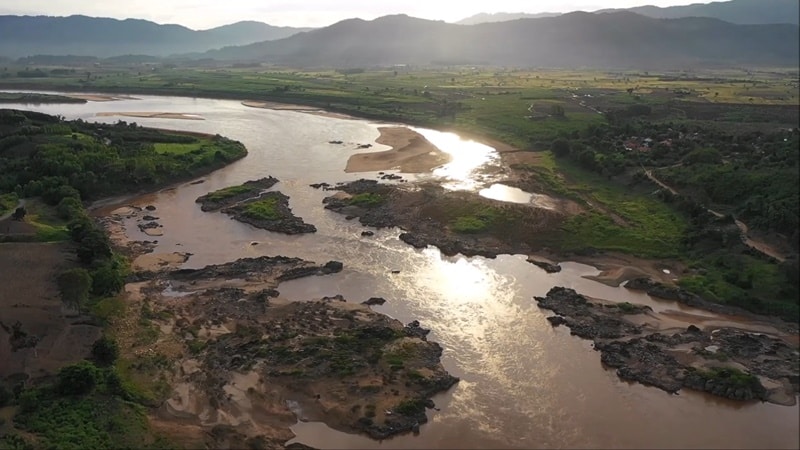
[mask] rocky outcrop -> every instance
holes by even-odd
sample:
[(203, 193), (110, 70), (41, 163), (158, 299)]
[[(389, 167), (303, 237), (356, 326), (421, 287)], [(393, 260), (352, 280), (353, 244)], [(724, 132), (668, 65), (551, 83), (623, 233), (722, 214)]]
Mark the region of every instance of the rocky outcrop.
[(686, 305), (698, 307), (703, 305), (704, 301), (698, 296), (679, 287), (666, 285), (645, 277), (641, 278), (636, 278), (628, 281), (624, 286), (628, 289), (645, 291), (649, 295), (664, 299), (677, 301)]
[[(535, 207), (530, 205), (503, 204), (481, 197), (477, 193), (469, 192), (449, 191), (438, 185), (427, 183), (419, 183), (408, 189), (402, 184), (384, 184), (374, 180), (361, 179), (350, 183), (341, 183), (329, 189), (342, 191), (348, 195), (337, 194), (324, 199), (325, 208), (340, 213), (349, 219), (357, 217), (363, 225), (377, 228), (396, 227), (403, 229), (400, 239), (416, 248), (424, 248), (429, 245), (436, 246), (445, 255), (483, 256), (493, 258), (500, 254), (530, 253), (537, 243), (535, 237), (538, 232), (551, 229), (558, 225), (563, 217), (560, 213)], [(467, 216), (489, 211), (497, 218), (483, 230), (476, 232), (460, 231), (453, 225), (460, 219), (450, 211), (462, 211)]]
[(294, 215), (288, 205), (289, 197), (279, 192), (267, 192), (258, 197), (246, 200), (232, 206), (224, 208), (221, 212), (231, 215), (234, 219), (261, 229), (293, 235), (294, 234), (312, 233), (317, 231), (314, 225), (305, 223), (303, 219)]
[(545, 261), (529, 257), (526, 261), (541, 268), (546, 271), (544, 272), (551, 273), (557, 273), (561, 271), (561, 265), (555, 264)]
[(387, 302), (384, 298), (380, 297), (372, 297), (367, 300), (363, 302), (362, 303), (362, 304), (370, 306), (377, 305), (382, 305)]
[(262, 192), (274, 186), (279, 180), (271, 176), (261, 179), (248, 181), (238, 186), (234, 186), (218, 190), (196, 198), (196, 203), (201, 203), (201, 210), (205, 212), (219, 210), (236, 204), (240, 202), (258, 195)]
[(342, 263), (337, 261), (331, 261), (321, 266), (309, 261), (298, 258), (280, 256), (270, 257), (269, 255), (256, 258), (242, 258), (232, 262), (218, 265), (210, 265), (200, 269), (181, 269), (170, 272), (169, 277), (177, 280), (188, 281), (214, 278), (273, 279), (284, 281), (309, 276), (330, 274), (340, 272), (343, 267)]
[(650, 310), (650, 307), (627, 304), (628, 308), (613, 304), (598, 305), (590, 303), (585, 297), (579, 294), (572, 289), (560, 287), (554, 287), (548, 292), (546, 297), (534, 297), (540, 307), (552, 310), (558, 314), (557, 319), (547, 318), (555, 326), (563, 324), (569, 327), (572, 334), (587, 339), (601, 338), (606, 339), (641, 334), (641, 328), (621, 318), (626, 314), (638, 314)]
[[(614, 368), (621, 379), (637, 382), (673, 393), (685, 388), (702, 391), (734, 400), (748, 400), (757, 399), (784, 404), (793, 402), (800, 389), (797, 376), (800, 369), (800, 355), (796, 349), (776, 337), (729, 328), (722, 328), (706, 331), (692, 325), (682, 332), (666, 334), (651, 331), (629, 320), (630, 316), (652, 313), (649, 307), (624, 303), (616, 304), (593, 302), (569, 288), (554, 287), (543, 297), (534, 297), (540, 307), (554, 311), (558, 315), (546, 318), (554, 326), (564, 325), (570, 328), (571, 334), (593, 340), (594, 348), (601, 353), (601, 361), (606, 367)], [(770, 380), (771, 389), (765, 388), (762, 380)]]

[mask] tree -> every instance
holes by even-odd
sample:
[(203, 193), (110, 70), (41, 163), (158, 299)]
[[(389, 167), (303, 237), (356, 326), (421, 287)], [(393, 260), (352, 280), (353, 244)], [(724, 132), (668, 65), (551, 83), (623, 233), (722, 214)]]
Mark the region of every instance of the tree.
[(101, 366), (112, 366), (119, 356), (119, 348), (117, 342), (113, 339), (104, 335), (101, 338), (94, 342), (91, 353), (93, 360)]
[(19, 206), (21, 207), (16, 208), (15, 212), (12, 215), (12, 219), (15, 220), (19, 221), (23, 220), (27, 213), (27, 209), (23, 206)]
[(100, 296), (110, 296), (115, 295), (123, 289), (124, 285), (124, 280), (121, 269), (120, 264), (112, 259), (103, 260), (102, 265), (93, 270), (91, 274), (92, 280), (92, 294)]
[(569, 142), (565, 139), (557, 139), (553, 141), (551, 148), (555, 156), (565, 156), (569, 155), (570, 151), (570, 147)]
[(80, 268), (76, 268), (65, 271), (59, 275), (57, 281), (62, 300), (67, 306), (75, 308), (80, 314), (83, 304), (87, 301), (92, 284), (92, 280), (90, 274), (84, 269)]
[(88, 361), (82, 361), (78, 363), (64, 367), (59, 371), (57, 388), (62, 394), (71, 395), (79, 395), (86, 394), (92, 391), (97, 383), (98, 379), (98, 368)]

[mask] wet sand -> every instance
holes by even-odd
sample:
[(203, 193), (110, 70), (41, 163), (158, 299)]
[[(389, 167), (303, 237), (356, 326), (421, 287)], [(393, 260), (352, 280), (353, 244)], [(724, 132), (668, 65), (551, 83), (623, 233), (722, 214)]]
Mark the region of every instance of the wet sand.
[(275, 102), (261, 101), (242, 101), (241, 104), (248, 107), (267, 109), (279, 110), (298, 111), (320, 111), (320, 109), (315, 107), (309, 106), (290, 104), (279, 103)]
[(172, 119), (195, 120), (206, 120), (202, 117), (194, 114), (186, 113), (155, 112), (102, 112), (97, 114), (98, 117), (106, 117), (121, 116), (139, 118), (149, 118)]
[(389, 170), (399, 170), (404, 173), (419, 173), (428, 172), (437, 167), (447, 163), (451, 160), (450, 156), (440, 150), (420, 134), (406, 127), (379, 127), (380, 135), (376, 141), (377, 143), (389, 146), (393, 149), (385, 151), (355, 154), (349, 158), (345, 171), (349, 173)]

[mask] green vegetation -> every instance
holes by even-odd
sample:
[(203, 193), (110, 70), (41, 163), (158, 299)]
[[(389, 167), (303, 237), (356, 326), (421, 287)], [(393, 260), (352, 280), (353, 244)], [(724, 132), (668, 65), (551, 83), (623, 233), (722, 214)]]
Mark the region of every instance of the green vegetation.
[(18, 405), (17, 413), (14, 417), (14, 426), (27, 434), (24, 438), (18, 434), (8, 434), (0, 439), (0, 448), (47, 448), (70, 449), (103, 448), (170, 448), (170, 443), (154, 437), (148, 428), (143, 407), (128, 400), (133, 397), (126, 389), (113, 367), (99, 368), (85, 361), (62, 368), (59, 372), (55, 384), (23, 388), (11, 401)]
[(32, 104), (55, 103), (86, 103), (86, 100), (66, 96), (49, 94), (33, 93), (12, 93), (0, 92), (0, 104), (5, 103), (27, 103)]
[(415, 416), (420, 414), (424, 414), (425, 410), (425, 401), (421, 399), (408, 399), (400, 402), (394, 409), (395, 412), (403, 415), (410, 416)]
[(64, 121), (59, 118), (38, 113), (2, 110), (0, 114), (0, 150), (4, 156), (0, 161), (0, 193), (5, 194), (13, 192), (22, 197), (41, 197), (45, 203), (55, 206), (67, 197), (83, 201), (155, 187), (181, 179), (187, 179), (211, 171), (245, 155), (246, 151), (241, 144), (218, 136), (206, 138), (171, 133), (138, 127), (135, 123), (129, 124), (121, 121), (114, 125), (88, 123), (81, 121)]
[(283, 216), (278, 209), (280, 202), (278, 197), (268, 197), (263, 199), (248, 203), (244, 207), (243, 214), (248, 217), (257, 220), (277, 220)]
[(261, 188), (245, 185), (238, 185), (224, 188), (210, 193), (206, 195), (206, 200), (212, 202), (221, 202), (225, 200), (245, 194), (255, 193), (259, 191)]
[(501, 209), (486, 205), (486, 204), (477, 203), (475, 204), (464, 204), (462, 210), (455, 213), (451, 214), (450, 225), (451, 230), (459, 233), (470, 234), (486, 232), (493, 228), (493, 226), (508, 221), (509, 215)]
[(19, 199), (16, 193), (12, 192), (10, 193), (0, 194), (0, 216), (4, 215), (4, 214), (17, 208), (18, 203)]
[(57, 282), (62, 300), (66, 305), (79, 311), (80, 312), (88, 299), (90, 290), (92, 285), (92, 280), (91, 276), (87, 270), (82, 268), (74, 268), (61, 273), (57, 278)]
[(354, 195), (347, 201), (351, 205), (359, 206), (369, 208), (378, 206), (385, 203), (386, 199), (383, 195), (376, 193), (371, 193), (367, 192)]
[(745, 389), (749, 388), (755, 390), (763, 389), (758, 378), (752, 374), (746, 373), (734, 368), (727, 368), (713, 367), (707, 370), (697, 370), (696, 373), (706, 380), (711, 380), (717, 383), (722, 383), (728, 387), (736, 389), (741, 388)]
[[(109, 238), (84, 209), (83, 201), (155, 187), (208, 172), (245, 155), (246, 151), (241, 144), (218, 136), (205, 138), (146, 129), (122, 122), (112, 125), (91, 124), (80, 121), (67, 121), (40, 113), (0, 110), (0, 201), (4, 212), (16, 206), (19, 197), (26, 197), (26, 204), (20, 217), (35, 230), (32, 240), (41, 241), (73, 240), (79, 266), (67, 269), (56, 277), (62, 301), (79, 312), (89, 311), (106, 325), (125, 314), (126, 308), (118, 295), (130, 268), (125, 258), (113, 252)], [(3, 402), (19, 405), (13, 420), (14, 429), (25, 434), (9, 433), (0, 438), (0, 448), (168, 448), (173, 446), (155, 437), (148, 427), (142, 405), (152, 406), (165, 397), (169, 385), (158, 374), (163, 367), (150, 356), (118, 361), (119, 349), (112, 336), (106, 336), (94, 343), (91, 356), (95, 364), (85, 361), (61, 368), (54, 385), (42, 384), (40, 380), (7, 392), (3, 386)], [(158, 329), (144, 313), (138, 339), (151, 343), (158, 337)]]
[(160, 142), (154, 144), (155, 153), (162, 154), (181, 155), (199, 153), (203, 153), (204, 151), (203, 143), (199, 142), (181, 143), (166, 143)]

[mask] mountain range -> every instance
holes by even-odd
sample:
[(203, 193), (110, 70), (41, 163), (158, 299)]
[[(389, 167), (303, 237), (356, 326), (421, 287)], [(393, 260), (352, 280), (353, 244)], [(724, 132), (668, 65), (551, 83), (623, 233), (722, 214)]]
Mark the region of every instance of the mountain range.
[(758, 65), (797, 66), (800, 35), (800, 26), (787, 24), (769, 25), (738, 25), (710, 18), (655, 19), (628, 12), (618, 12), (597, 14), (578, 12), (554, 17), (479, 24), (467, 26), (414, 18), (403, 15), (387, 16), (370, 21), (351, 19), (323, 28), (297, 34), (283, 39), (205, 52), (205, 57), (221, 60), (254, 61), (300, 67), (318, 66), (347, 67), (405, 64), (421, 65), (442, 64), (560, 67), (650, 67)]
[(521, 19), (553, 17), (561, 15), (563, 13), (552, 13), (548, 12), (540, 13), (513, 13), (500, 12), (496, 13), (479, 13), (454, 23), (461, 25), (474, 25), (484, 23), (502, 22)]
[[(198, 32), (179, 25), (162, 25), (139, 19), (121, 20), (80, 16), (61, 17), (0, 16), (0, 57), (17, 58), (24, 64), (61, 65), (66, 55), (101, 58), (133, 64), (168, 56), (229, 62), (262, 63), (300, 67), (362, 67), (398, 65), (493, 65), (519, 67), (671, 68), (693, 66), (798, 66), (799, 25), (782, 23), (756, 24), (734, 24), (735, 15), (749, 15), (752, 21), (786, 21), (798, 18), (785, 12), (800, 5), (799, 0), (731, 0), (733, 1), (665, 8), (647, 7), (591, 13), (581, 12), (528, 18), (500, 14), (481, 16), (490, 21), (469, 25), (420, 19), (402, 15), (385, 16), (374, 20), (350, 19), (319, 29), (276, 27), (258, 22), (241, 22)], [(712, 17), (672, 17), (686, 14), (699, 16), (712, 13), (732, 19), (727, 21)], [(657, 13), (667, 18), (646, 17)]]
[(259, 22), (245, 21), (206, 30), (196, 31), (180, 25), (161, 25), (146, 20), (132, 19), (122, 20), (75, 15), (67, 17), (29, 16), (0, 16), (0, 55), (14, 58), (38, 54), (61, 55), (82, 55), (104, 57), (132, 54), (159, 56), (206, 51), (210, 49), (283, 38), (309, 29), (305, 28), (277, 27)]
[[(800, 23), (800, 0), (732, 0), (727, 1), (666, 7), (659, 7), (650, 5), (623, 9), (605, 9), (594, 12), (603, 13), (621, 11), (627, 11), (653, 18), (709, 17), (737, 24), (766, 24), (787, 23), (796, 24)], [(480, 13), (455, 22), (464, 25), (472, 25), (481, 23), (498, 22), (530, 18), (555, 17), (561, 13), (504, 13)]]

